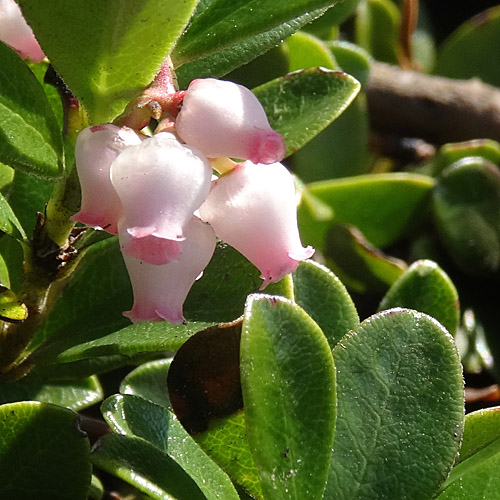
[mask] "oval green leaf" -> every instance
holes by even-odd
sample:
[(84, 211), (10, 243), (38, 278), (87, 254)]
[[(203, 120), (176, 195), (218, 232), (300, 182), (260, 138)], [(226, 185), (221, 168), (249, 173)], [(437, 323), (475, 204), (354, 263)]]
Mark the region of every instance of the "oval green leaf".
[(91, 466), (89, 460), (89, 442), (85, 433), (81, 431), (77, 423), (78, 415), (71, 410), (50, 404), (38, 402), (17, 402), (0, 406), (0, 497), (5, 499), (30, 500), (37, 498), (49, 498), (53, 500), (86, 500), (91, 480)]
[(282, 47), (288, 57), (290, 73), (302, 69), (316, 67), (323, 67), (329, 69), (338, 69), (336, 62), (324, 42), (314, 36), (304, 32), (298, 32), (288, 38), (284, 43)]
[(496, 6), (479, 14), (462, 25), (450, 35), (440, 48), (433, 73), (438, 75), (460, 79), (479, 78), (485, 82), (496, 86), (500, 86), (500, 72), (496, 64), (491, 64), (491, 54), (500, 52), (500, 7)]
[(171, 409), (170, 399), (168, 393), (167, 380), (168, 370), (172, 360), (170, 359), (155, 360), (141, 365), (129, 373), (122, 381), (120, 385), (120, 393), (127, 395), (133, 395), (141, 397), (165, 408)]
[(10, 289), (0, 285), (0, 321), (3, 321), (15, 323), (24, 321), (28, 315), (28, 310), (25, 304), (20, 301), (15, 293)]
[(287, 156), (299, 149), (339, 116), (348, 106), (359, 92), (360, 86), (359, 82), (345, 73), (328, 70), (321, 68), (312, 68), (306, 70), (295, 72), (262, 85), (253, 90), (265, 109), (272, 128), (283, 135), (287, 146)]
[(334, 270), (349, 289), (361, 293), (384, 293), (401, 275), (406, 269), (406, 263), (399, 259), (386, 255), (369, 243), (355, 227), (334, 223), (328, 232), (325, 247), (323, 251), (329, 265)]
[(342, 339), (333, 351), (338, 376), (338, 414), (334, 448), (325, 499), (363, 499), (384, 498), (426, 500), (434, 496), (451, 469), (461, 441), (464, 417), (464, 397), (462, 371), (457, 351), (452, 338), (438, 322), (425, 314), (405, 309), (392, 309), (370, 317)]
[(382, 300), (378, 308), (379, 311), (399, 307), (413, 309), (428, 314), (437, 320), (454, 336), (459, 323), (460, 311), (458, 293), (453, 283), (447, 274), (435, 262), (428, 260), (420, 260), (413, 263), (394, 283)]
[(151, 498), (158, 500), (206, 500), (205, 496), (194, 481), (172, 458), (142, 438), (115, 434), (110, 434), (102, 438), (94, 445), (90, 458), (93, 464), (99, 468), (127, 482), (146, 494)]
[(196, 0), (146, 0), (135, 2), (84, 0), (40, 2), (36, 0), (20, 0), (20, 4), (24, 15), (33, 29), (42, 47), (56, 70), (75, 95), (79, 98), (96, 124), (110, 121), (121, 113), (130, 100), (137, 96), (152, 80), (188, 22), (196, 5)]
[(63, 175), (64, 168), (64, 156), (62, 135), (56, 118), (48, 101), (43, 89), (27, 66), (14, 51), (0, 42), (0, 67), (9, 69), (0, 73), (0, 162), (35, 176), (46, 178), (57, 178)]
[(82, 379), (70, 379), (59, 381), (45, 381), (33, 375), (29, 376), (16, 382), (0, 384), (0, 404), (9, 403), (22, 400), (27, 400), (44, 402), (54, 404), (71, 409), (75, 411), (79, 411), (95, 404), (102, 400), (103, 396), (103, 391), (98, 379), (94, 376)]
[(433, 200), (434, 214), (437, 230), (442, 241), (456, 265), (465, 273), (473, 276), (486, 275), (500, 269), (500, 173), (497, 167), (480, 157), (467, 157), (453, 164), (442, 173), (435, 188)]
[(354, 304), (343, 283), (327, 268), (311, 260), (300, 262), (297, 270), (293, 273), (294, 301), (305, 310), (323, 331), (332, 349), (345, 334), (359, 323), (359, 317)]
[(269, 2), (265, 0), (214, 0), (206, 9), (200, 9), (199, 14), (194, 16), (188, 28), (179, 41), (173, 54), (173, 59), (176, 67), (229, 47), (247, 38), (269, 31), (295, 19), (307, 13), (321, 8), (328, 7), (336, 2), (332, 0), (289, 0), (285, 2)]
[(489, 408), (472, 413), (466, 416), (464, 434), (464, 439), (458, 460), (448, 479), (442, 488), (442, 493), (436, 498), (440, 500), (452, 500), (465, 499), (476, 500), (499, 497), (500, 491), (500, 477), (497, 473), (500, 463), (500, 415), (499, 408)]
[(172, 413), (162, 407), (140, 397), (128, 395), (114, 395), (107, 399), (100, 408), (104, 417), (113, 430), (118, 433), (130, 436), (136, 436), (146, 440), (171, 457), (191, 476), (208, 500), (238, 500), (238, 495), (227, 475), (207, 456), (189, 435)]
[[(335, 222), (349, 224), (357, 227), (374, 247), (384, 248), (408, 232), (412, 226), (425, 212), (435, 180), (430, 177), (422, 175), (406, 173), (395, 173), (393, 174), (374, 174), (312, 183), (306, 187), (309, 191), (333, 210), (335, 214)], [(300, 224), (311, 225), (303, 239), (317, 248), (323, 248), (326, 234), (332, 223), (317, 220), (313, 225), (306, 219)]]
[(322, 497), (329, 465), (335, 425), (335, 371), (329, 345), (320, 328), (300, 307), (281, 297), (261, 295), (251, 295), (248, 300), (243, 322), (241, 345), (241, 377), (246, 416), (248, 441), (256, 464), (259, 469), (262, 490), (265, 499), (317, 499)]

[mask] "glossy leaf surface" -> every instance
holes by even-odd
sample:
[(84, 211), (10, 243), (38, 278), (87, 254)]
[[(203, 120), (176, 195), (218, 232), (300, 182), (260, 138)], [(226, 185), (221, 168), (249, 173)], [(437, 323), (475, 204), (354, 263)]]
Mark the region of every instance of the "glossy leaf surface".
[(41, 86), (34, 75), (16, 53), (0, 41), (0, 66), (9, 70), (0, 72), (0, 162), (33, 175), (45, 178), (56, 178), (62, 175), (64, 167), (64, 157), (62, 136), (56, 118)]
[(73, 411), (50, 404), (37, 402), (17, 402), (0, 406), (0, 497), (7, 499), (30, 500), (34, 498), (49, 498), (55, 500), (86, 500), (91, 478), (91, 467), (88, 456), (89, 450), (89, 442), (85, 433), (80, 430), (77, 420), (78, 416)]
[(196, 5), (196, 0), (186, 0), (180, 3), (175, 0), (147, 0), (136, 2), (85, 0), (41, 2), (34, 0), (20, 0), (24, 15), (35, 32), (45, 52), (56, 70), (72, 91), (82, 102), (95, 124), (110, 121), (122, 112), (128, 102), (139, 94), (153, 79), (165, 58), (184, 29)]
[(264, 499), (311, 499), (322, 498), (329, 465), (335, 425), (335, 372), (330, 348), (321, 330), (300, 307), (280, 297), (261, 295), (251, 295), (248, 300), (243, 322), (241, 346), (241, 376), (249, 445), (259, 470)]

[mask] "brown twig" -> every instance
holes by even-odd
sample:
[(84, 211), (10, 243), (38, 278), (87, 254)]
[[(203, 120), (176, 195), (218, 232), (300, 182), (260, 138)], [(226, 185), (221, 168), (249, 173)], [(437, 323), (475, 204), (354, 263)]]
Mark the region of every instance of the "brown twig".
[(422, 138), (435, 144), (468, 140), (478, 138), (488, 138), (500, 141), (500, 89), (484, 83), (478, 79), (458, 80), (423, 74), (415, 71), (404, 70), (400, 68), (375, 61), (372, 66), (371, 74), (367, 89), (368, 106), (371, 121), (375, 130), (386, 133), (395, 133), (401, 136)]

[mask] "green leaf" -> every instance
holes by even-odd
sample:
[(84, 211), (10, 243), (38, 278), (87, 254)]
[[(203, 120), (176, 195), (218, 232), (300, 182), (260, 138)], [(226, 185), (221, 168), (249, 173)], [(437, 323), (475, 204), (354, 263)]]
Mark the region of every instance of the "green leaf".
[(76, 411), (79, 411), (101, 401), (103, 397), (103, 392), (97, 377), (90, 377), (83, 379), (73, 379), (62, 381), (52, 382), (48, 382), (31, 375), (17, 382), (0, 384), (0, 404), (7, 403), (23, 400), (29, 400), (50, 403), (69, 408)]
[(446, 39), (440, 48), (433, 74), (460, 79), (479, 78), (483, 81), (492, 85), (500, 86), (500, 72), (495, 64), (491, 64), (491, 54), (500, 52), (500, 6), (495, 6), (485, 11), (463, 24)]
[[(306, 187), (311, 194), (330, 207), (335, 213), (335, 222), (356, 226), (370, 243), (376, 247), (388, 246), (410, 230), (411, 226), (426, 210), (431, 192), (435, 182), (431, 177), (407, 173), (396, 173), (394, 174), (373, 174), (313, 183)], [(324, 221), (313, 221), (303, 212), (299, 212), (299, 222), (304, 242), (312, 245), (319, 249), (323, 248), (326, 235), (331, 223)]]
[(454, 163), (443, 172), (439, 179), (434, 192), (433, 202), (435, 223), (441, 240), (455, 263), (464, 273), (474, 276), (487, 275), (500, 269), (500, 173), (497, 167), (480, 157), (468, 157)]
[(294, 301), (305, 310), (323, 331), (332, 349), (345, 334), (359, 323), (359, 318), (355, 306), (344, 285), (329, 269), (311, 260), (299, 262), (297, 270), (293, 273)]
[(7, 192), (7, 198), (12, 209), (27, 235), (32, 236), (37, 220), (37, 212), (45, 213), (45, 207), (54, 188), (54, 182), (29, 175), (21, 171), (17, 170)]
[(107, 422), (115, 432), (130, 436), (136, 436), (144, 439), (175, 460), (197, 484), (208, 500), (239, 500), (238, 495), (227, 475), (207, 456), (185, 430), (172, 413), (164, 408), (142, 398), (134, 396), (113, 395), (103, 403), (101, 410)]
[(108, 238), (90, 248), (79, 265), (72, 279), (50, 313), (47, 319), (38, 331), (34, 341), (34, 347), (54, 337), (63, 336), (74, 337), (81, 333), (89, 340), (101, 335), (113, 332), (130, 324), (129, 320), (121, 315), (123, 311), (130, 309), (132, 302), (132, 289), (116, 238)]
[(466, 415), (463, 439), (456, 465), (468, 459), (500, 439), (500, 407), (492, 407), (479, 410)]
[(259, 500), (263, 499), (261, 486), (259, 480), (259, 474), (248, 445), (245, 413), (243, 409), (236, 413), (222, 418), (213, 420), (205, 432), (197, 433), (193, 437), (203, 450), (232, 478), (234, 482), (242, 486), (245, 491), (250, 493), (252, 497)]
[(367, 83), (369, 75), (371, 63), (371, 57), (365, 50), (358, 46), (349, 42), (342, 40), (334, 40), (326, 44), (340, 67), (343, 70), (355, 77), (361, 84), (363, 86)]
[(206, 500), (205, 496), (191, 477), (169, 456), (158, 449), (153, 445), (140, 438), (114, 434), (110, 434), (100, 439), (94, 446), (90, 459), (95, 466), (127, 482), (146, 494), (151, 498), (161, 500), (169, 499), (178, 500)]
[(324, 42), (310, 34), (303, 32), (298, 32), (291, 36), (284, 42), (282, 50), (287, 54), (289, 62), (289, 71), (291, 72), (302, 69), (320, 66), (329, 69), (338, 69), (336, 62)]
[[(322, 14), (327, 9), (318, 9), (305, 13), (274, 28), (259, 34), (245, 38), (226, 49), (221, 50), (197, 60), (184, 64), (175, 71), (181, 88), (186, 88), (190, 81), (196, 78), (205, 77), (221, 77), (245, 64), (249, 63), (259, 55), (264, 55), (302, 27)], [(272, 64), (277, 64), (275, 57)], [(283, 74), (287, 69), (277, 74)], [(280, 69), (274, 66), (273, 70)], [(260, 81), (265, 81), (270, 78)]]
[(448, 479), (441, 489), (442, 493), (436, 498), (440, 500), (470, 499), (475, 500), (487, 498), (496, 498), (500, 493), (500, 478), (497, 473), (500, 463), (499, 408), (489, 408), (472, 413), (466, 416), (464, 434), (464, 439), (458, 460)]
[(356, 43), (372, 55), (374, 59), (392, 64), (398, 64), (398, 43), (399, 27), (401, 22), (401, 18), (399, 10), (393, 2), (389, 0), (369, 0), (361, 3), (358, 7), (355, 20), (355, 27)]
[(0, 230), (18, 240), (26, 241), (26, 235), (23, 228), (18, 220), (15, 215), (9, 204), (2, 194), (0, 192)]
[[(138, 353), (164, 351), (175, 351), (189, 338), (197, 332), (206, 328), (211, 325), (207, 323), (191, 323), (187, 325), (173, 325), (165, 321), (156, 323), (146, 322), (133, 325), (94, 339), (87, 340), (82, 334), (68, 340), (73, 345), (57, 355), (56, 361), (60, 363), (70, 363), (76, 361), (117, 355), (125, 357)], [(53, 344), (53, 350), (57, 344)]]
[(369, 243), (355, 227), (334, 223), (328, 232), (325, 247), (323, 252), (329, 266), (333, 269), (348, 288), (359, 293), (385, 293), (389, 287), (397, 280), (406, 269), (406, 263), (399, 259), (386, 255)]
[(218, 243), (214, 254), (210, 262), (204, 271), (202, 279), (195, 282), (186, 300), (184, 307), (184, 315), (188, 320), (196, 318), (201, 321), (223, 322), (232, 321), (243, 313), (244, 306), (247, 295), (258, 290), (262, 282), (259, 271), (236, 250), (224, 243)]
[(254, 92), (262, 104), (265, 110), (272, 128), (283, 135), (287, 146), (287, 156), (299, 149), (339, 116), (350, 104), (359, 91), (361, 85), (354, 78), (344, 73), (327, 70), (320, 68), (314, 68), (293, 73), (255, 88)]
[(246, 438), (246, 431), (240, 377), (240, 341), (242, 320), (220, 325), (200, 332), (187, 341), (174, 356), (167, 378), (170, 397), (173, 408), (179, 420), (208, 455), (239, 484), (257, 498), (262, 498), (257, 469), (253, 461)]
[(325, 498), (361, 499), (385, 498), (423, 500), (433, 498), (452, 466), (461, 440), (464, 417), (464, 398), (462, 372), (456, 348), (450, 335), (436, 320), (422, 313), (404, 309), (392, 309), (370, 317), (342, 339), (333, 352), (338, 375), (338, 413), (334, 447)]
[(427, 314), (438, 320), (451, 334), (455, 335), (459, 323), (460, 311), (458, 293), (453, 283), (445, 272), (435, 262), (428, 260), (418, 260), (411, 265), (394, 283), (382, 300), (379, 306), (379, 311), (396, 307), (410, 308)]
[(357, 6), (360, 2), (360, 0), (344, 0), (331, 7), (326, 13), (311, 24), (306, 26), (305, 30), (314, 34), (320, 38), (327, 40), (332, 38), (332, 31), (336, 34), (334, 29), (344, 21), (354, 14)]
[(21, 302), (13, 291), (5, 287), (0, 284), (0, 320), (11, 322), (22, 322), (28, 317), (28, 310), (25, 304)]
[(442, 145), (432, 161), (433, 175), (438, 176), (444, 169), (457, 161), (467, 157), (481, 157), (496, 165), (500, 165), (500, 144), (496, 141), (489, 139), (476, 139), (457, 143), (450, 143)]
[(264, 0), (214, 0), (210, 5), (195, 16), (176, 46), (173, 55), (174, 66), (179, 67), (183, 64), (203, 57), (232, 46), (245, 39), (271, 30), (309, 12), (335, 4), (335, 0), (289, 0), (285, 2), (268, 2)]
[(330, 348), (322, 332), (313, 320), (297, 305), (280, 297), (260, 295), (253, 295), (248, 298), (243, 324), (241, 343), (241, 377), (246, 416), (248, 441), (255, 461), (259, 469), (262, 489), (266, 499), (311, 499), (322, 498), (330, 460), (335, 426), (335, 372)]
[(167, 384), (167, 376), (171, 361), (170, 357), (169, 359), (156, 360), (141, 365), (129, 373), (122, 381), (120, 385), (120, 393), (127, 395), (132, 395), (139, 396), (165, 408), (171, 409), (170, 399), (169, 398)]
[(0, 66), (9, 70), (0, 72), (0, 161), (7, 165), (38, 177), (49, 178), (58, 178), (63, 174), (64, 166), (64, 157), (62, 136), (56, 118), (42, 88), (31, 71), (15, 52), (0, 42)]
[(187, 0), (180, 2), (173, 0), (146, 0), (135, 2), (84, 0), (40, 2), (36, 0), (20, 0), (20, 4), (24, 15), (32, 27), (44, 50), (56, 70), (76, 96), (81, 100), (94, 123), (110, 121), (123, 111), (128, 102), (139, 94), (152, 80), (185, 27), (196, 5), (196, 0)]
[(368, 154), (368, 144), (369, 126), (365, 93), (360, 92), (346, 110), (332, 123), (292, 156), (295, 173), (305, 182), (310, 182), (357, 175), (365, 173), (369, 167)]
[(5, 499), (30, 500), (37, 498), (49, 498), (53, 500), (86, 500), (91, 479), (91, 466), (88, 459), (89, 443), (85, 433), (80, 430), (77, 421), (78, 416), (73, 411), (50, 404), (37, 402), (19, 402), (0, 406), (0, 497)]

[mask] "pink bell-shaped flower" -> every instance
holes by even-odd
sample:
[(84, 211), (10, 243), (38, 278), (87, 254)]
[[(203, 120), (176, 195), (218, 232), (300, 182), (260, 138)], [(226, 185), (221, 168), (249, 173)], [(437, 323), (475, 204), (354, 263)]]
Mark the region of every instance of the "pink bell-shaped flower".
[(209, 158), (224, 157), (231, 157), (250, 160), (256, 163), (269, 164), (283, 159), (286, 149), (282, 136), (271, 129), (265, 111), (255, 95), (248, 89), (235, 83), (208, 78), (193, 80), (184, 95), (182, 107), (176, 119), (176, 130), (182, 140), (188, 144), (197, 147)]
[(140, 145), (128, 148), (116, 158), (111, 167), (111, 181), (123, 205), (124, 229), (131, 237), (123, 246), (124, 253), (152, 264), (159, 265), (165, 264), (178, 257), (184, 237), (184, 228), (206, 197), (210, 189), (212, 169), (208, 160), (196, 149), (180, 143), (172, 133), (162, 132), (144, 140)]
[(31, 29), (24, 18), (18, 5), (14, 0), (0, 0), (0, 40), (7, 44), (19, 54), (24, 59), (28, 59), (36, 63), (42, 61), (46, 56), (42, 50)]
[[(183, 304), (191, 287), (210, 260), (215, 249), (216, 237), (210, 226), (194, 216), (184, 229), (185, 238), (178, 259), (165, 265), (157, 266), (123, 254), (132, 284), (134, 296), (134, 304), (132, 309), (124, 314), (134, 322), (167, 320), (174, 324), (179, 324), (185, 322), (183, 314)], [(124, 227), (122, 230), (120, 222), (120, 243), (125, 246), (131, 237)]]
[(82, 191), (82, 197), (81, 210), (72, 216), (71, 220), (79, 222), (98, 229), (103, 229), (112, 234), (117, 234), (117, 223), (122, 211), (121, 203), (111, 183), (110, 176), (110, 167), (115, 158), (126, 148), (130, 146), (140, 144), (142, 139), (136, 132), (128, 128), (121, 128), (111, 124), (104, 124), (96, 126), (87, 127), (80, 132), (77, 138), (75, 148), (75, 160)]
[(261, 289), (265, 288), (270, 282), (276, 282), (296, 269), (299, 261), (310, 258), (315, 250), (309, 246), (305, 249), (301, 244), (297, 224), (296, 201), (295, 188), (292, 176), (282, 164), (276, 163), (269, 165), (255, 164), (247, 161), (239, 164), (234, 170), (215, 181), (209, 195), (199, 211), (202, 219), (210, 223), (217, 236), (239, 251), (260, 270), (263, 281)]

